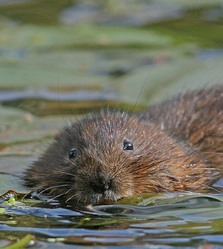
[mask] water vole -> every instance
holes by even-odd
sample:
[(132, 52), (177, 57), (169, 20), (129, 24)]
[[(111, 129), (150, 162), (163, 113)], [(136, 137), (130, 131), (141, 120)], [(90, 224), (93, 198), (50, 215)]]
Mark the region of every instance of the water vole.
[(143, 193), (170, 191), (195, 191), (199, 192), (208, 191), (213, 183), (222, 176), (223, 160), (223, 86), (200, 90), (187, 92), (161, 104), (155, 105), (139, 114), (131, 114), (119, 111), (103, 110), (99, 113), (88, 115), (81, 120), (64, 129), (41, 157), (25, 172), (24, 179), (25, 185), (32, 189), (37, 190), (73, 205), (95, 204), (105, 202), (113, 202), (123, 197), (137, 196)]

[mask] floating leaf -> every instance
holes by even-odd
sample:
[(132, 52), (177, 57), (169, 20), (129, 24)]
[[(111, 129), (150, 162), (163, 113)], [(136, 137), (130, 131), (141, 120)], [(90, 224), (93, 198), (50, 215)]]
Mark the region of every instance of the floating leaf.
[(25, 248), (29, 245), (31, 241), (35, 239), (35, 236), (28, 234), (27, 235), (13, 244), (12, 244), (8, 246), (2, 247), (5, 249), (16, 249)]

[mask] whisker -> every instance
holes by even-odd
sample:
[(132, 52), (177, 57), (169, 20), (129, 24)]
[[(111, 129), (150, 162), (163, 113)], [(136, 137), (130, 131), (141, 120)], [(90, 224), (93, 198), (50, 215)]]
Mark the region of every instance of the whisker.
[(47, 200), (47, 203), (52, 202), (52, 201), (58, 199), (56, 198), (60, 197), (64, 195), (64, 193), (60, 194), (59, 194)]
[(62, 187), (71, 186), (68, 184), (59, 184), (61, 185), (57, 185), (49, 187), (45, 189), (38, 193), (38, 195), (40, 195), (45, 192), (49, 190), (58, 188)]
[(50, 202), (58, 198), (59, 197), (60, 197), (69, 193), (73, 188), (72, 188), (68, 190), (64, 193), (59, 194), (55, 196), (48, 200), (46, 201), (49, 202)]
[[(66, 201), (66, 204), (68, 202), (76, 196), (77, 196), (77, 193), (75, 193), (75, 194), (69, 197)], [(80, 197), (79, 196), (79, 198), (80, 198)], [(79, 201), (78, 200), (78, 202), (79, 202)]]

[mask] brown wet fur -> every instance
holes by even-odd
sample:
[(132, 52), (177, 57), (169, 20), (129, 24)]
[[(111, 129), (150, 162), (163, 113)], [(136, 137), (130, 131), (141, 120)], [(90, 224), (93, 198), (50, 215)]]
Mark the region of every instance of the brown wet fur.
[[(152, 106), (147, 110), (134, 115), (119, 111), (103, 110), (99, 113), (90, 115), (66, 128), (55, 138), (55, 142), (45, 152), (24, 174), (24, 184), (32, 189), (51, 196), (74, 206), (81, 205), (114, 202), (121, 198), (135, 196), (145, 193), (155, 193), (169, 191), (183, 191), (204, 192), (213, 190), (212, 184), (223, 176), (223, 86), (215, 86), (217, 87), (187, 92), (160, 104)], [(133, 145), (133, 150), (123, 150), (125, 140)], [(72, 148), (76, 149), (76, 157), (71, 159), (67, 156)]]

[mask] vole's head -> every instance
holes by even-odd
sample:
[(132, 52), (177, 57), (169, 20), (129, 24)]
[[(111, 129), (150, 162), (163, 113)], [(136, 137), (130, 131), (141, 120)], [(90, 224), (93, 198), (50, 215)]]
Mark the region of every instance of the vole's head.
[(56, 140), (39, 160), (28, 171), (26, 178), (27, 185), (35, 189), (40, 189), (49, 194), (60, 197), (64, 200), (71, 203), (76, 203), (93, 204), (107, 202), (113, 202), (123, 197), (128, 197), (145, 192), (157, 192), (165, 184), (161, 182), (164, 171), (160, 165), (166, 160), (169, 160), (170, 151), (174, 145), (165, 136), (162, 132), (157, 130), (152, 124), (142, 121), (137, 117), (121, 112), (102, 111), (101, 113), (87, 117), (67, 128), (56, 138)]

